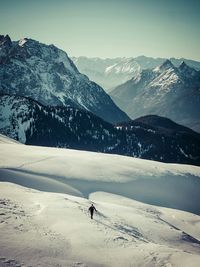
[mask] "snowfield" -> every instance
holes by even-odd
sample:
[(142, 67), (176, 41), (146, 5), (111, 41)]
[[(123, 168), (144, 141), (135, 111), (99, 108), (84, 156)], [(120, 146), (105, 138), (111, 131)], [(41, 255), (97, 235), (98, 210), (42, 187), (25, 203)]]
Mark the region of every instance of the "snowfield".
[[(161, 266), (170, 267), (199, 266), (200, 258), (200, 167), (186, 165), (168, 164), (120, 156), (64, 149), (28, 146), (19, 144), (1, 135), (0, 140), (0, 257), (0, 266), (109, 266), (144, 266), (148, 267)], [(94, 221), (89, 218), (88, 209), (93, 202), (98, 212), (94, 214)]]

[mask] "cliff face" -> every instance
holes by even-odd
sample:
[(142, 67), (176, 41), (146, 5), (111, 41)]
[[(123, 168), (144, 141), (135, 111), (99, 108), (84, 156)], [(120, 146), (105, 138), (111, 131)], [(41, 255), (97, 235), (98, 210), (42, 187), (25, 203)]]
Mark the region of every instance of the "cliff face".
[(88, 77), (80, 73), (74, 64), (65, 52), (52, 45), (46, 45), (31, 39), (23, 39), (18, 42), (12, 42), (9, 36), (0, 36), (0, 92), (4, 93), (21, 95), (26, 97), (30, 97), (44, 105), (53, 105), (70, 106), (81, 109), (87, 110), (109, 122), (114, 123), (121, 121), (128, 120), (128, 116), (116, 106), (109, 96), (105, 92), (102, 88), (95, 83), (89, 80)]

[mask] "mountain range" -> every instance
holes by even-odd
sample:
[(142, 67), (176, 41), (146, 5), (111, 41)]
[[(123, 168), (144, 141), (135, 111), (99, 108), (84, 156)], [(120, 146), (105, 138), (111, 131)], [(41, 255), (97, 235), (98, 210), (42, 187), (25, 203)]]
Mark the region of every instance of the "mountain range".
[(104, 59), (98, 58), (76, 57), (72, 57), (72, 59), (77, 67), (81, 73), (83, 73), (89, 77), (89, 78), (97, 83), (102, 86), (105, 90), (105, 91), (109, 92), (117, 86), (127, 81), (140, 72), (141, 68), (139, 64), (132, 58), (116, 58), (110, 59), (112, 58)]
[(18, 96), (0, 95), (0, 132), (25, 144), (67, 148), (108, 153), (117, 154), (165, 162), (183, 163), (196, 165), (200, 165), (200, 134), (197, 133), (185, 127), (178, 125), (170, 120), (156, 116), (149, 116), (125, 123), (120, 123), (115, 126), (107, 122), (87, 111), (75, 109), (71, 107), (55, 106), (45, 106), (29, 98)]
[[(108, 92), (112, 91), (116, 87), (124, 83), (139, 74), (137, 73), (145, 69), (151, 69), (156, 67), (162, 64), (166, 61), (166, 58), (155, 58), (143, 56), (133, 57), (127, 58), (123, 57), (113, 58), (108, 58), (104, 59), (96, 57), (97, 58), (91, 58), (80, 56), (82, 57), (71, 57), (80, 72), (85, 74), (92, 80), (100, 85)], [(174, 58), (170, 58), (170, 61), (177, 67), (184, 61), (188, 66), (197, 70), (200, 70), (200, 62), (183, 58), (178, 59)]]
[[(199, 72), (183, 63), (177, 68), (168, 60), (161, 65), (153, 69), (143, 70), (132, 60), (123, 59), (123, 69), (120, 62), (107, 69), (108, 76), (117, 72), (132, 75), (134, 67), (138, 67), (132, 79), (114, 89), (111, 93), (114, 101), (131, 115), (134, 111), (140, 119), (130, 120), (128, 116), (117, 107), (107, 93), (99, 86), (80, 73), (72, 61), (65, 52), (52, 45), (42, 44), (34, 40), (25, 38), (17, 42), (11, 41), (10, 36), (0, 36), (0, 132), (26, 144), (68, 148), (118, 154), (166, 162), (173, 162), (200, 165), (200, 139), (199, 134), (185, 127), (176, 124), (166, 118), (148, 114), (158, 114), (159, 109), (165, 112), (165, 116), (169, 117), (181, 110), (180, 118), (186, 120), (198, 123), (198, 109), (197, 105), (199, 100)], [(185, 93), (185, 102), (181, 102), (184, 98)], [(174, 100), (176, 106), (172, 106)], [(146, 116), (141, 118), (141, 114)], [(175, 116), (175, 121), (179, 120)]]
[(121, 121), (128, 120), (128, 116), (116, 106), (112, 100), (99, 85), (89, 80), (88, 77), (80, 73), (72, 61), (65, 52), (52, 45), (46, 45), (34, 40), (25, 38), (18, 41), (12, 41), (8, 35), (4, 36), (0, 35), (0, 93), (15, 94), (30, 97), (40, 102), (41, 104), (54, 106), (57, 105), (74, 107), (89, 111), (109, 122), (114, 123)]
[(118, 106), (126, 112), (133, 119), (142, 116), (152, 114), (166, 117), (171, 119), (178, 123), (186, 126), (200, 132), (200, 121), (199, 117), (200, 111), (200, 72), (190, 67), (183, 61), (179, 67), (174, 66), (170, 60), (166, 60), (163, 64), (153, 69), (149, 69), (143, 70), (137, 75), (125, 83), (115, 88), (111, 93), (112, 98)]

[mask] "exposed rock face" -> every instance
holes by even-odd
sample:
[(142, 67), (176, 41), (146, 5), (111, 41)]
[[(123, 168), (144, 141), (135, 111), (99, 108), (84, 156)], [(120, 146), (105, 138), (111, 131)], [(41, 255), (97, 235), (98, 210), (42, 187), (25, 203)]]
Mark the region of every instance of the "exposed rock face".
[(55, 105), (70, 106), (90, 111), (96, 115), (111, 123), (115, 123), (120, 121), (129, 120), (128, 116), (116, 106), (110, 97), (105, 92), (102, 88), (95, 83), (89, 80), (88, 77), (80, 73), (74, 64), (65, 52), (52, 45), (46, 45), (34, 40), (25, 38), (17, 42), (12, 42), (8, 36), (0, 36), (0, 92), (4, 93), (21, 95), (26, 97), (30, 97), (45, 105)]
[(169, 118), (181, 124), (191, 128), (197, 131), (200, 131), (200, 72), (188, 66), (183, 62), (179, 67), (175, 67), (168, 59), (163, 64), (151, 70), (144, 70), (137, 76), (125, 83), (112, 90), (111, 95), (116, 104), (128, 114), (133, 119), (142, 116), (153, 114)]

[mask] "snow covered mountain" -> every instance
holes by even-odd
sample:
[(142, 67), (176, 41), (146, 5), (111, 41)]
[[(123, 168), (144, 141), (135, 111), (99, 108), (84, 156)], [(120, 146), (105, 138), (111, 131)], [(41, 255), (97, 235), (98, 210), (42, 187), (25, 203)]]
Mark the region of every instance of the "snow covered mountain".
[[(129, 58), (108, 58), (104, 59), (100, 58), (88, 58), (83, 56), (81, 57), (73, 57), (72, 59), (80, 71), (82, 73), (86, 74), (89, 78), (102, 86), (106, 91), (110, 93), (114, 88), (122, 84), (136, 76), (144, 69), (151, 69), (156, 67), (162, 64), (166, 61), (166, 58), (155, 58), (143, 56), (139, 56), (134, 58), (133, 57)], [(192, 60), (184, 59), (185, 58), (178, 59), (174, 58), (170, 58), (170, 61), (177, 67), (184, 61), (188, 66), (197, 70), (200, 70), (200, 62)]]
[(200, 135), (189, 129), (176, 124), (171, 121), (164, 118), (150, 116), (126, 123), (122, 123), (114, 126), (97, 117), (91, 113), (67, 107), (56, 107), (44, 106), (33, 100), (27, 98), (16, 96), (2, 95), (0, 98), (0, 132), (21, 142), (27, 144), (69, 148), (118, 154), (155, 160), (166, 162), (187, 163), (187, 164), (200, 165)]
[(103, 89), (95, 83), (91, 81), (84, 75), (79, 72), (74, 64), (65, 52), (52, 45), (46, 45), (34, 40), (25, 38), (17, 42), (12, 42), (9, 36), (4, 36), (0, 35), (0, 93), (16, 94), (32, 98), (45, 105), (57, 105), (70, 106), (87, 110), (93, 113), (107, 121), (113, 123), (121, 121), (128, 120), (128, 116), (117, 107)]
[(118, 131), (110, 124), (89, 112), (69, 107), (57, 106), (45, 106), (29, 98), (25, 98), (20, 96), (0, 95), (0, 132), (23, 143), (28, 144), (61, 147), (69, 147), (77, 149), (82, 149), (86, 150), (107, 152), (119, 144), (117, 139), (119, 136)]
[(200, 131), (200, 121), (199, 117), (200, 111), (200, 72), (190, 67), (183, 62), (178, 68), (174, 66), (170, 60), (166, 60), (163, 64), (151, 70), (144, 70), (137, 76), (136, 76), (127, 82), (115, 88), (111, 93), (113, 100), (133, 119), (144, 115), (153, 114), (170, 118), (176, 122), (191, 128), (197, 131)]
[(100, 85), (108, 92), (110, 91), (117, 86), (127, 81), (140, 72), (140, 67), (136, 61), (132, 58), (120, 58), (108, 59), (95, 58), (79, 57), (73, 57), (72, 59), (79, 70), (81, 72), (88, 76), (90, 79), (94, 81)]
[[(193, 267), (198, 267), (200, 259), (200, 203), (199, 199), (200, 191), (200, 167), (172, 164), (166, 164), (133, 158), (74, 150), (21, 145), (8, 142), (0, 137), (0, 201), (1, 215), (0, 234), (1, 238), (0, 247), (0, 266), (24, 266), (52, 266), (96, 267), (105, 266), (110, 267), (133, 266), (152, 267), (156, 266)], [(89, 219), (88, 209), (92, 202), (97, 209), (93, 220)]]
[[(134, 60), (140, 65), (141, 69), (151, 69), (156, 67), (164, 63), (167, 59), (168, 58), (156, 58), (144, 56), (139, 56), (134, 58)], [(173, 63), (173, 65), (177, 67), (183, 62), (185, 62), (188, 66), (197, 70), (200, 70), (200, 62), (188, 59), (182, 58), (172, 58), (174, 57), (168, 59)]]

